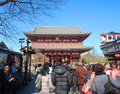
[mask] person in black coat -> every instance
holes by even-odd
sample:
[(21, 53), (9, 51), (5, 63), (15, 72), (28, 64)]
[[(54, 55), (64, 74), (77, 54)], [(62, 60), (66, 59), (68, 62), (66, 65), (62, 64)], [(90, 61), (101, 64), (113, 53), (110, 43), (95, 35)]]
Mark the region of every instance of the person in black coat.
[(55, 86), (55, 94), (69, 94), (70, 89), (71, 85), (71, 81), (70, 74), (69, 70), (67, 69), (65, 65), (61, 64), (61, 63), (60, 59), (55, 59), (55, 62), (56, 64), (53, 69), (51, 74), (52, 80), (53, 85)]
[(10, 83), (15, 79), (12, 77), (11, 78), (11, 74), (9, 72), (10, 68), (9, 65), (5, 64), (4, 67), (4, 69), (0, 71), (0, 79), (1, 89), (0, 94), (10, 94), (10, 86), (9, 88)]
[(77, 78), (76, 69), (76, 63), (72, 63), (74, 64), (71, 64), (69, 71), (70, 71), (71, 80), (72, 84), (71, 83), (72, 88), (71, 86), (71, 92), (77, 94), (75, 93), (79, 92), (78, 82)]

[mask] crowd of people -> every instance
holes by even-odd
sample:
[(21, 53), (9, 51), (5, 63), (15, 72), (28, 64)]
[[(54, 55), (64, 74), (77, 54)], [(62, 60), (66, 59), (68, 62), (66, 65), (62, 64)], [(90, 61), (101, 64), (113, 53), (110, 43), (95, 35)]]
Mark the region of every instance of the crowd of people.
[[(105, 65), (99, 63), (90, 65), (85, 65), (82, 63), (76, 63), (70, 64), (66, 62), (63, 62), (58, 58), (55, 59), (55, 64), (53, 65), (49, 63), (45, 63), (45, 64), (43, 67), (41, 64), (40, 72), (39, 70), (38, 75), (40, 74), (39, 78), (41, 78), (41, 86), (38, 92), (40, 92), (37, 94), (105, 94), (105, 85), (108, 81), (108, 76), (109, 76), (111, 83), (116, 89), (120, 90), (120, 65), (116, 65), (114, 62), (110, 63), (103, 64)], [(51, 72), (48, 70), (52, 69), (52, 71)], [(115, 93), (108, 93), (111, 94), (117, 94)], [(35, 81), (35, 85), (37, 84)], [(37, 77), (36, 81), (38, 79)]]
[[(120, 94), (120, 70), (120, 65), (113, 62), (109, 63), (102, 64), (98, 63), (96, 64), (86, 65), (83, 63), (77, 63), (73, 62), (72, 64), (67, 63), (69, 62), (62, 61), (58, 57), (57, 59), (56, 57), (55, 62), (53, 66), (50, 62), (43, 64), (45, 65), (39, 64), (36, 68), (37, 75), (35, 81), (35, 86), (38, 93), (39, 94)], [(8, 64), (5, 64), (3, 70), (0, 71), (0, 93), (3, 94), (16, 94), (16, 88), (15, 90), (16, 84), (15, 79), (15, 74), (17, 71), (17, 70), (14, 66), (14, 62), (13, 65), (9, 66)], [(105, 87), (108, 82), (108, 77), (110, 81), (112, 86), (114, 86), (119, 92), (119, 93), (105, 93), (106, 88)]]

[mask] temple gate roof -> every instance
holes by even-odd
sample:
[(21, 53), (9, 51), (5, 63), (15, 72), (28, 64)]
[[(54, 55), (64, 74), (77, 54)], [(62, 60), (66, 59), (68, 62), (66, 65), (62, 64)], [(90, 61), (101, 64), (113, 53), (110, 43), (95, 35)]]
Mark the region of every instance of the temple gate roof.
[(81, 31), (80, 27), (76, 26), (36, 26), (32, 32), (25, 32), (26, 35), (27, 33), (30, 34), (48, 34), (46, 35), (55, 34), (68, 34), (66, 35), (72, 34), (76, 34), (74, 35), (79, 34), (90, 34), (90, 32), (88, 33), (89, 32), (86, 33)]
[[(50, 52), (55, 51), (55, 52), (60, 51), (66, 51), (66, 50), (71, 52), (72, 51), (73, 53), (76, 52), (82, 53), (88, 51), (92, 49), (94, 47), (91, 47), (83, 46), (82, 42), (92, 33), (88, 32), (82, 32), (81, 28), (78, 26), (37, 26), (30, 32), (24, 32), (25, 36), (29, 38), (32, 42), (32, 45), (33, 49), (38, 49), (44, 51)], [(60, 41), (59, 42), (55, 39), (58, 37)], [(68, 39), (68, 42), (67, 40), (63, 41), (65, 40), (63, 39)], [(75, 39), (76, 39), (76, 41), (72, 41)], [(49, 41), (47, 40), (52, 39)]]

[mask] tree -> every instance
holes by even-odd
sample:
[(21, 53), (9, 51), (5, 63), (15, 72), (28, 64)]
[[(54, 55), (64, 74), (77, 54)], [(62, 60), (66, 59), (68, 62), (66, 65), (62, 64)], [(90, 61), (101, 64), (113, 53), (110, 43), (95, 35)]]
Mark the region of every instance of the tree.
[(52, 16), (52, 11), (57, 10), (55, 9), (59, 9), (59, 6), (65, 3), (65, 0), (0, 0), (0, 36), (8, 38), (14, 38), (17, 36), (15, 35), (22, 32), (18, 31), (17, 31), (16, 27), (16, 23), (18, 22), (22, 22), (24, 25), (24, 23), (29, 24), (35, 22), (35, 19), (39, 20), (41, 20), (36, 18), (39, 18), (44, 15), (46, 15), (52, 17), (53, 15)]
[(106, 62), (106, 58), (97, 54), (94, 49), (92, 50), (91, 51), (86, 53), (87, 54), (82, 55), (82, 58), (83, 62), (87, 63), (94, 62), (95, 63), (96, 62), (101, 63), (105, 63)]

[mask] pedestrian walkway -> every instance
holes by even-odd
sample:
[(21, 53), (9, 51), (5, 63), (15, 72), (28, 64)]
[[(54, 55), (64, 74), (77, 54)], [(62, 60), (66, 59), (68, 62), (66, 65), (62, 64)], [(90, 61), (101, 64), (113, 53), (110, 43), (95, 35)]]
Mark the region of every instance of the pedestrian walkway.
[[(25, 86), (20, 87), (17, 91), (16, 94), (40, 94), (40, 92), (37, 92), (34, 85), (35, 79), (35, 77), (33, 77), (33, 78), (29, 84)], [(49, 93), (52, 94), (56, 94), (54, 93)]]
[(35, 90), (34, 84), (35, 78), (33, 78), (29, 84), (25, 86), (23, 86), (18, 89), (16, 94), (37, 94)]

